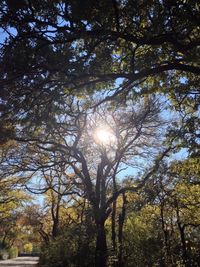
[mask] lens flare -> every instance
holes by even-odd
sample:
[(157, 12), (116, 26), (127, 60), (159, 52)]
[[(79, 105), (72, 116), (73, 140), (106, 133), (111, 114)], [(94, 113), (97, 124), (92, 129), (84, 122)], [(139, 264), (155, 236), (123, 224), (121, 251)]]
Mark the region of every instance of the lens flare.
[(102, 128), (97, 128), (95, 132), (94, 136), (96, 143), (100, 144), (105, 146), (108, 145), (112, 144), (115, 140), (115, 136), (114, 135), (110, 129), (105, 127), (100, 127)]

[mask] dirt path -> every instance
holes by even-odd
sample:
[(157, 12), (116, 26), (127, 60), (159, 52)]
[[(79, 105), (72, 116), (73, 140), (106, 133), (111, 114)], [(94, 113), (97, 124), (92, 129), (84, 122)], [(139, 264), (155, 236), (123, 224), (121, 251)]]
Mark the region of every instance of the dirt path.
[(37, 266), (38, 260), (38, 258), (36, 257), (18, 257), (18, 258), (10, 260), (0, 261), (0, 267), (33, 267)]

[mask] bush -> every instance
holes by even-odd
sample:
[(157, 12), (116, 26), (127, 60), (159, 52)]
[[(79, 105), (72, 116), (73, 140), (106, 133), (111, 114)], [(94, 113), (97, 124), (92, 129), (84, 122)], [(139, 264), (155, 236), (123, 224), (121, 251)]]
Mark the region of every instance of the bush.
[(82, 229), (72, 228), (63, 234), (65, 235), (60, 236), (55, 239), (50, 241), (46, 246), (45, 244), (41, 250), (40, 259), (40, 266), (47, 267), (79, 267), (94, 266), (94, 244), (87, 234), (83, 231), (82, 233), (81, 230)]
[(0, 251), (0, 260), (7, 260), (9, 257), (9, 252), (7, 250), (3, 249), (1, 250)]
[(33, 247), (32, 243), (28, 243), (24, 245), (24, 252), (28, 254), (31, 254), (33, 249)]
[(41, 248), (38, 246), (33, 246), (33, 249), (31, 254), (34, 256), (39, 256), (40, 254)]
[(9, 250), (9, 258), (12, 258), (10, 259), (18, 257), (18, 248), (16, 247), (11, 247)]

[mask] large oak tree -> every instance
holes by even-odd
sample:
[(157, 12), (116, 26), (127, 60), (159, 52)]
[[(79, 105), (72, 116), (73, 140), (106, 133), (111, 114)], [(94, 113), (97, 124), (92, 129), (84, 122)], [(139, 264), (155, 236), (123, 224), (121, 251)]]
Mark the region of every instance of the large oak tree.
[[(115, 0), (103, 1), (86, 0), (82, 1), (65, 0), (47, 1), (28, 0), (20, 1), (7, 0), (0, 3), (0, 17), (2, 36), (0, 47), (0, 86), (0, 121), (1, 131), (0, 138), (3, 143), (12, 138), (22, 143), (18, 148), (18, 160), (13, 158), (8, 162), (13, 164), (13, 171), (26, 171), (33, 172), (60, 164), (69, 164), (83, 185), (83, 190), (93, 209), (94, 219), (97, 227), (96, 266), (105, 266), (106, 242), (104, 224), (111, 211), (110, 207), (119, 195), (132, 188), (119, 188), (115, 183), (115, 175), (121, 162), (125, 163), (129, 162), (129, 156), (142, 155), (144, 151), (135, 151), (135, 147), (142, 148), (148, 145), (142, 135), (151, 136), (149, 123), (154, 121), (152, 114), (153, 110), (149, 103), (134, 110), (123, 113), (123, 108), (113, 113), (114, 119), (118, 124), (115, 130), (118, 142), (115, 148), (104, 149), (96, 147), (96, 154), (92, 154), (87, 146), (91, 140), (91, 133), (86, 122), (94, 120), (88, 113), (88, 105), (98, 109), (106, 101), (115, 101), (114, 108), (123, 104), (129, 108), (140, 102), (144, 94), (162, 93), (171, 101), (173, 108), (181, 112), (182, 118), (170, 132), (171, 140), (183, 140), (181, 146), (189, 147), (192, 156), (198, 156), (199, 132), (195, 129), (199, 122), (198, 112), (199, 106), (199, 80), (200, 68), (198, 59), (200, 50), (199, 3), (194, 0), (160, 1), (156, 0), (148, 1), (119, 1)], [(159, 165), (157, 160), (155, 166), (141, 181), (146, 181)], [(93, 156), (100, 157), (88, 170), (88, 164)], [(47, 158), (56, 156), (56, 162), (45, 162), (45, 152)], [(92, 93), (95, 93), (95, 103), (89, 101)], [(106, 178), (113, 186), (105, 188)], [(83, 99), (84, 104), (79, 104), (78, 98)], [(93, 110), (98, 118), (99, 113)], [(101, 93), (101, 100), (97, 97)], [(78, 102), (74, 107), (74, 100)], [(154, 129), (160, 125), (155, 124)], [(114, 157), (113, 161), (108, 158)]]

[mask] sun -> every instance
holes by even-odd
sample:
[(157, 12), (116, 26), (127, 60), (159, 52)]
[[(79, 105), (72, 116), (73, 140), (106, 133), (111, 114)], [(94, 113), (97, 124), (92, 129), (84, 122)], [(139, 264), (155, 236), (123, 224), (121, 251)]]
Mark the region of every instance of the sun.
[(108, 145), (112, 144), (115, 140), (115, 137), (111, 130), (107, 127), (100, 127), (95, 130), (94, 136), (96, 143), (100, 144), (105, 146)]

